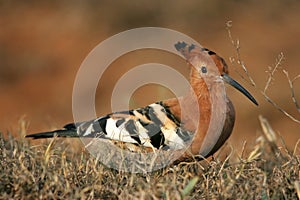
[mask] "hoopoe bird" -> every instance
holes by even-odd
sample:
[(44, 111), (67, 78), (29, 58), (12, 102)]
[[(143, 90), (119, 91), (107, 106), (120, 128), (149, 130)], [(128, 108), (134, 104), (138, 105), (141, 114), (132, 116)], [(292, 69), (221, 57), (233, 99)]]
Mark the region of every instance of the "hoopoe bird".
[(126, 111), (112, 113), (93, 120), (77, 123), (66, 124), (62, 129), (52, 131), (26, 135), (26, 137), (37, 139), (43, 138), (60, 137), (70, 137), (97, 138), (107, 140), (115, 144), (119, 143), (130, 144), (128, 146), (130, 151), (137, 151), (137, 149), (142, 148), (152, 151), (160, 150), (163, 151), (174, 151), (184, 149), (184, 152), (179, 159), (195, 155), (199, 155), (204, 158), (211, 156), (222, 146), (232, 133), (235, 120), (235, 111), (232, 103), (225, 92), (225, 82), (238, 90), (255, 104), (259, 105), (250, 93), (237, 82), (228, 75), (228, 67), (224, 60), (214, 52), (205, 48), (199, 47), (193, 44), (189, 45), (184, 42), (179, 42), (174, 46), (185, 58), (190, 69), (190, 91), (186, 96), (160, 101), (149, 105), (145, 107)]

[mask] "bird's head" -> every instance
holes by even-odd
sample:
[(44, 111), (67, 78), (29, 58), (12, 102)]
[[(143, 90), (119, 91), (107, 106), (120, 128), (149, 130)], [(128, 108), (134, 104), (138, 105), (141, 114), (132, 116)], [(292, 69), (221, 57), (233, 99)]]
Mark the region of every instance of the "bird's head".
[(191, 67), (191, 82), (195, 84), (205, 84), (208, 89), (218, 82), (224, 82), (232, 86), (238, 90), (243, 94), (250, 100), (255, 104), (258, 105), (258, 104), (254, 97), (242, 86), (236, 81), (228, 75), (228, 67), (224, 59), (219, 56), (214, 52), (204, 48), (199, 47), (193, 44), (189, 45), (184, 42), (178, 42), (175, 47), (186, 59)]

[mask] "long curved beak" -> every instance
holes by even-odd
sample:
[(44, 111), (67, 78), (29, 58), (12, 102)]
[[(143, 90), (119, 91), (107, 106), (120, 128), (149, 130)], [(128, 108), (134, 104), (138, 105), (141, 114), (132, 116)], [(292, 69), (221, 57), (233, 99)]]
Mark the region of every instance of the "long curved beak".
[(223, 74), (222, 76), (224, 81), (232, 86), (238, 90), (242, 93), (250, 100), (256, 105), (258, 105), (258, 104), (254, 97), (242, 86), (228, 75), (227, 74)]

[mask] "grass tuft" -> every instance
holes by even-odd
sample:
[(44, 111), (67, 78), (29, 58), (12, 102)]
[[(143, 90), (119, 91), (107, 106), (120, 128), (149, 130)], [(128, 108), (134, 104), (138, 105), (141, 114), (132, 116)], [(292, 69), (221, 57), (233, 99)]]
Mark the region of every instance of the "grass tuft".
[[(298, 199), (300, 192), (300, 156), (296, 146), (291, 153), (278, 138), (265, 118), (260, 117), (263, 135), (257, 139), (257, 143), (248, 154), (244, 153), (236, 159), (228, 159), (235, 155), (231, 154), (223, 161), (216, 157), (212, 160), (183, 162), (149, 174), (133, 174), (115, 171), (104, 166), (88, 153), (84, 151), (77, 153), (70, 151), (68, 144), (61, 139), (55, 138), (37, 146), (31, 146), (27, 140), (8, 137), (6, 138), (0, 133), (0, 187), (1, 199), (122, 199), (249, 199)], [(239, 160), (234, 162), (229, 160)]]

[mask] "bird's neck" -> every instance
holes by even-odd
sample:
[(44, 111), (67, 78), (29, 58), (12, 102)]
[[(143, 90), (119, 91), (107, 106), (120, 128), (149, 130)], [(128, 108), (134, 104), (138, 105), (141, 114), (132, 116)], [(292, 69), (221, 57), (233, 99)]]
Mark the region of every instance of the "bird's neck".
[(190, 152), (195, 155), (201, 155), (205, 157), (209, 154), (214, 147), (221, 135), (222, 134), (227, 112), (227, 106), (228, 100), (225, 91), (225, 87), (223, 82), (219, 81), (212, 85), (208, 86), (203, 79), (195, 78), (191, 77), (190, 83), (192, 88), (189, 93), (185, 96), (178, 99), (172, 99), (165, 102), (171, 108), (173, 113), (180, 119), (184, 128), (190, 131), (195, 133), (190, 146)]
[(226, 93), (225, 88), (224, 82), (220, 80), (216, 80), (215, 82), (206, 83), (203, 79), (199, 78), (194, 78), (192, 75), (190, 82), (191, 82), (191, 86), (195, 94), (197, 101), (190, 105), (195, 107), (197, 105), (199, 113), (198, 122), (196, 125), (196, 129), (194, 137), (191, 144), (190, 149), (191, 153), (197, 155), (207, 156), (214, 147), (218, 140), (221, 136), (227, 115), (227, 106), (228, 101)]

